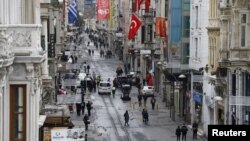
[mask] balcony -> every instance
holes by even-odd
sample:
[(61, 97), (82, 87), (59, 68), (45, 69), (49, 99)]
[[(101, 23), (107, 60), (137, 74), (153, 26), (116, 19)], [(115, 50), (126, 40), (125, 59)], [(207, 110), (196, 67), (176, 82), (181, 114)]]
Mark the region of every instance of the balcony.
[(250, 106), (250, 96), (229, 96), (229, 105), (246, 106)]
[(19, 61), (23, 61), (28, 62), (26, 61), (35, 62), (41, 62), (46, 57), (45, 55), (45, 51), (42, 50), (41, 45), (41, 27), (40, 25), (30, 24), (20, 24), (18, 25), (0, 25), (0, 34), (1, 32), (3, 37), (4, 35), (6, 39), (6, 41), (3, 45), (2, 50), (6, 52), (4, 53), (7, 55), (14, 55), (16, 59), (14, 60)]
[(220, 28), (220, 23), (219, 19), (215, 18), (211, 18), (210, 20), (209, 18), (209, 24), (207, 28), (209, 30), (221, 29)]

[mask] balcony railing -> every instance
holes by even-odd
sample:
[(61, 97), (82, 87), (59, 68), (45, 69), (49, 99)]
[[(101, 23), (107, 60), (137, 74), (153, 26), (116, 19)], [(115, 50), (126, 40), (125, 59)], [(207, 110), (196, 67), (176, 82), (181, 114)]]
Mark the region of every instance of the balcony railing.
[(250, 106), (250, 96), (229, 96), (229, 105), (233, 105), (246, 106)]
[(33, 55), (41, 55), (44, 53), (41, 47), (41, 26), (37, 24), (20, 24), (18, 25), (0, 25), (0, 31), (5, 31), (5, 33), (8, 39), (9, 46), (14, 54), (17, 56), (28, 56), (32, 54)]

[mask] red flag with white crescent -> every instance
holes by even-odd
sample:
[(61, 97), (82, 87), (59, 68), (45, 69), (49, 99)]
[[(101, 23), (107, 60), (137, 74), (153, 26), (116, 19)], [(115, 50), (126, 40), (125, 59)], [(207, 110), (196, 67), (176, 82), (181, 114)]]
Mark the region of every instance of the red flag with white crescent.
[(142, 24), (142, 22), (137, 18), (135, 14), (132, 14), (131, 23), (130, 24), (130, 28), (128, 36), (129, 41), (130, 39), (131, 41), (132, 37), (133, 39), (136, 34), (138, 30)]

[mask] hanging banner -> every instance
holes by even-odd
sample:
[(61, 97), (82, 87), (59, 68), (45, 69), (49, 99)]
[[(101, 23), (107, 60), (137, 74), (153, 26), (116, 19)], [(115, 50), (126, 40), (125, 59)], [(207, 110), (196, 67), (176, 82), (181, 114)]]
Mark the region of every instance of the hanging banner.
[(165, 18), (161, 17), (156, 17), (155, 29), (156, 35), (162, 37), (166, 37), (167, 35), (167, 22)]
[(162, 18), (161, 22), (161, 26), (160, 37), (166, 37), (167, 35), (167, 22), (165, 18)]
[(156, 21), (155, 25), (156, 23), (155, 28), (156, 36), (160, 36), (160, 32), (161, 28), (160, 30), (161, 26), (161, 17), (156, 17)]
[(97, 19), (98, 21), (103, 20), (109, 19), (110, 13), (110, 7), (109, 9), (110, 5), (110, 0), (97, 0)]

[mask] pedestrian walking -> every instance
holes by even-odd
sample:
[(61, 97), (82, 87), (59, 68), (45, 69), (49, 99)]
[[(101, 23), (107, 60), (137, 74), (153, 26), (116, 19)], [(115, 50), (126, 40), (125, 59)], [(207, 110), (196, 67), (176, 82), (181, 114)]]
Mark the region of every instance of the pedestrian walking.
[(146, 107), (147, 102), (147, 98), (148, 98), (146, 94), (144, 94), (143, 97), (144, 103), (144, 107)]
[(94, 48), (92, 51), (92, 57), (94, 54)]
[(82, 101), (81, 106), (82, 115), (84, 115), (85, 111), (85, 103), (86, 102)]
[(142, 105), (142, 95), (140, 94), (138, 94), (138, 99), (139, 107), (143, 106)]
[(234, 111), (231, 115), (232, 123), (232, 125), (236, 125), (236, 115)]
[(83, 64), (84, 71), (86, 74), (87, 69), (87, 65), (85, 61)]
[(92, 81), (92, 86), (94, 90), (95, 93), (96, 91), (96, 80), (94, 78)]
[(144, 108), (142, 112), (143, 121), (146, 125), (148, 123), (149, 117), (147, 110)]
[(76, 103), (76, 107), (77, 115), (80, 116), (81, 110), (81, 104), (80, 103)]
[(178, 126), (175, 133), (177, 137), (177, 141), (180, 141), (181, 131), (181, 130), (180, 126)]
[(87, 73), (89, 73), (90, 67), (88, 63), (87, 68)]
[(89, 115), (87, 114), (85, 114), (84, 118), (83, 116), (83, 121), (85, 125), (85, 130), (88, 130), (88, 124), (90, 124)]
[(77, 63), (78, 58), (79, 57), (75, 56), (75, 63)]
[(112, 90), (113, 98), (115, 98), (116, 87), (114, 86), (113, 85)]
[(88, 116), (92, 116), (91, 115), (92, 104), (89, 100), (86, 105), (88, 112)]
[(198, 125), (199, 124), (195, 121), (192, 126), (193, 132), (193, 139), (197, 139)]
[(186, 135), (188, 131), (188, 129), (184, 123), (183, 126), (181, 128), (182, 137), (182, 141), (186, 141)]
[(129, 123), (129, 114), (127, 110), (126, 111), (124, 114), (125, 124), (125, 126), (129, 126), (128, 121)]
[(92, 50), (88, 49), (89, 56), (91, 56), (91, 51)]
[(154, 96), (151, 98), (152, 110), (156, 109), (155, 108), (155, 106), (156, 100)]

